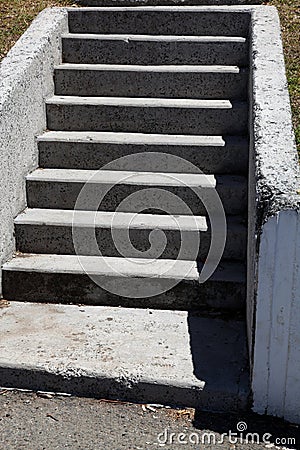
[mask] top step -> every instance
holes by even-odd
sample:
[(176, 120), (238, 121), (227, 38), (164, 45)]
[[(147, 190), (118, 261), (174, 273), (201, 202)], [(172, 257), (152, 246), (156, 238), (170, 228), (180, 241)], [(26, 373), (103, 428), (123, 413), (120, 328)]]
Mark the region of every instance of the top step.
[(191, 6), (224, 5), (228, 6), (233, 5), (255, 5), (263, 3), (263, 0), (75, 0), (75, 3), (78, 3), (80, 5), (93, 7), (98, 6), (107, 6), (105, 7), (114, 6), (136, 6), (134, 7), (143, 6), (165, 6), (169, 5), (182, 7), (183, 6)]
[[(149, 7), (117, 8), (91, 8), (69, 9), (69, 33), (110, 34), (124, 34), (177, 35), (214, 36), (214, 35), (247, 37), (249, 32), (250, 14), (246, 12), (213, 11), (206, 8), (188, 7), (162, 7), (158, 6), (153, 8)], [(107, 4), (107, 0), (96, 1), (95, 4)], [(113, 0), (109, 3), (115, 4)]]

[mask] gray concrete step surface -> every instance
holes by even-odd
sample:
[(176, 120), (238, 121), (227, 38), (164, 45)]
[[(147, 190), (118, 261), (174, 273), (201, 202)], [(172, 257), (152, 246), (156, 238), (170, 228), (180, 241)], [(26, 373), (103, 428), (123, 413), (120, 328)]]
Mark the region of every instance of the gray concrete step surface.
[(239, 411), (247, 407), (249, 392), (247, 377), (247, 355), (244, 324), (240, 322), (196, 317), (185, 312), (100, 307), (52, 305), (12, 302), (9, 308), (0, 308), (0, 322), (3, 346), (0, 358), (0, 386), (69, 393), (76, 395), (125, 400), (137, 402), (188, 406), (219, 411)]
[[(118, 7), (118, 3), (113, 0), (115, 7), (69, 9), (69, 33), (116, 34), (124, 33), (137, 34), (166, 35), (190, 35), (203, 36), (216, 35), (246, 37), (248, 36), (250, 18), (250, 14), (234, 10), (228, 12), (228, 8), (216, 8), (212, 11), (209, 7), (207, 8), (168, 6), (142, 7), (144, 6), (135, 7), (139, 2), (129, 0), (132, 7)], [(106, 7), (108, 4), (107, 0), (103, 0)], [(251, 0), (245, 0), (249, 4)], [(227, 5), (230, 1), (231, 0), (227, 0)], [(123, 1), (121, 5), (125, 5)]]
[[(39, 157), (39, 167), (46, 168), (84, 169), (90, 170), (105, 169), (162, 172), (175, 172), (196, 173), (200, 171), (209, 174), (247, 174), (248, 162), (249, 143), (247, 137), (241, 136), (164, 135), (135, 133), (97, 132), (76, 132), (50, 131), (38, 137)], [(134, 154), (134, 157), (127, 157)]]
[[(139, 402), (171, 404), (221, 411), (237, 411), (249, 405), (249, 383), (244, 315), (246, 304), (246, 251), (247, 229), (244, 221), (247, 213), (248, 121), (249, 14), (238, 9), (185, 7), (136, 7), (130, 8), (69, 8), (69, 33), (62, 36), (62, 62), (55, 70), (55, 95), (46, 102), (48, 132), (38, 138), (40, 168), (28, 175), (26, 181), (28, 209), (15, 220), (17, 254), (2, 268), (2, 289), (4, 298), (13, 302), (0, 310), (2, 350), (0, 357), (0, 385), (54, 391)], [(206, 258), (211, 238), (210, 219), (222, 224), (222, 212), (217, 206), (219, 196), (226, 214), (228, 229), (224, 255), (214, 272), (206, 282), (200, 284), (201, 272), (219, 262)], [(104, 4), (102, 0), (90, 0), (91, 4)], [(200, 233), (200, 252), (196, 244)], [(95, 251), (99, 244), (102, 256)], [(182, 242), (183, 252), (177, 255)], [(128, 236), (133, 247), (128, 246)]]
[(220, 264), (209, 280), (201, 285), (198, 280), (202, 265), (193, 261), (160, 259), (152, 260), (140, 258), (124, 258), (92, 256), (33, 254), (21, 254), (3, 266), (3, 296), (8, 300), (55, 303), (71, 303), (128, 307), (191, 310), (209, 313), (216, 310), (221, 314), (228, 313), (235, 314), (245, 309), (245, 268), (243, 263), (235, 262), (225, 262)]
[(247, 102), (231, 102), (227, 100), (178, 99), (160, 98), (97, 97), (62, 96), (55, 96), (46, 101), (47, 125), (49, 130), (64, 131), (108, 131), (177, 134), (203, 134), (214, 135), (231, 134), (243, 135), (247, 133), (248, 127), (248, 107)]
[(244, 37), (221, 36), (191, 36), (167, 35), (105, 34), (69, 34), (62, 36), (62, 57), (64, 63), (97, 64), (121, 64), (154, 65), (162, 64), (169, 65), (175, 64), (180, 65), (188, 64), (199, 65), (205, 64), (210, 65), (231, 65), (248, 66), (248, 42)]
[[(95, 212), (83, 211), (77, 212), (75, 216), (72, 210), (32, 209), (27, 209), (15, 219), (16, 248), (22, 253), (75, 254), (72, 232), (72, 227), (79, 229), (82, 241), (80, 246), (76, 246), (77, 252), (82, 255), (99, 255), (99, 250), (103, 256), (117, 256), (151, 258), (181, 259), (188, 260), (195, 259), (196, 255), (202, 261), (206, 260), (211, 241), (211, 233), (205, 216), (175, 216), (113, 212)], [(246, 251), (247, 230), (243, 220), (239, 217), (229, 216), (227, 220), (227, 239), (223, 257), (229, 259), (244, 260)], [(166, 245), (162, 247), (162, 240), (159, 236), (150, 243), (150, 232), (160, 230), (166, 235)], [(200, 236), (200, 246), (198, 253), (195, 246)], [(128, 243), (128, 228), (129, 229), (130, 247)], [(96, 237), (97, 245), (95, 245), (94, 236)]]
[(247, 98), (248, 71), (234, 66), (195, 66), (189, 65), (183, 66), (175, 65), (171, 66), (163, 65), (150, 66), (136, 65), (80, 64), (64, 64), (55, 68), (55, 94), (62, 96), (103, 96), (176, 98), (221, 99), (243, 99)]
[[(219, 210), (216, 204), (216, 192), (220, 198), (226, 213), (233, 215), (245, 213), (247, 205), (247, 178), (241, 176), (193, 174), (172, 173), (116, 171), (103, 170), (97, 171), (62, 169), (38, 169), (27, 176), (27, 191), (28, 207), (33, 208), (76, 209), (112, 211), (134, 212), (159, 209), (166, 214), (189, 214), (193, 213), (197, 215), (207, 214), (207, 208), (219, 214)], [(84, 191), (78, 199), (79, 194), (85, 185)]]

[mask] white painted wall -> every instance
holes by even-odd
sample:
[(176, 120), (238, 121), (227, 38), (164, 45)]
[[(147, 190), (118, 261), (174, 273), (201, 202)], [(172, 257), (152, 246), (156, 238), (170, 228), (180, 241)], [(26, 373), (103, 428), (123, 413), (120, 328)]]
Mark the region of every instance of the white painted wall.
[(300, 212), (293, 210), (284, 210), (269, 218), (263, 228), (260, 241), (258, 267), (255, 347), (254, 354), (253, 379), (254, 411), (263, 414), (265, 413), (281, 417), (293, 422), (300, 422), (300, 272)]

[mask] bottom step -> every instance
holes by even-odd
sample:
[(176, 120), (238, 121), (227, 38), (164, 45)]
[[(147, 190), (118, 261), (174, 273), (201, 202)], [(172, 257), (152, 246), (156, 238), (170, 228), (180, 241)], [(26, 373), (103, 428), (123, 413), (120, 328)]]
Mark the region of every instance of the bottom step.
[(69, 393), (77, 395), (137, 402), (157, 403), (208, 409), (214, 411), (236, 411), (247, 407), (248, 393), (248, 376), (246, 368), (246, 337), (243, 323), (196, 317), (185, 312), (173, 311), (126, 309), (95, 306), (73, 306), (37, 304), (13, 302), (8, 307), (0, 309), (1, 341), (0, 372), (0, 386)]
[(2, 288), (4, 298), (10, 300), (55, 303), (72, 303), (130, 307), (208, 311), (212, 309), (223, 311), (242, 311), (245, 306), (245, 269), (243, 264), (234, 262), (222, 262), (210, 278), (202, 284), (198, 282), (200, 266), (194, 261), (163, 259), (121, 258), (113, 257), (35, 254), (20, 254), (2, 267)]

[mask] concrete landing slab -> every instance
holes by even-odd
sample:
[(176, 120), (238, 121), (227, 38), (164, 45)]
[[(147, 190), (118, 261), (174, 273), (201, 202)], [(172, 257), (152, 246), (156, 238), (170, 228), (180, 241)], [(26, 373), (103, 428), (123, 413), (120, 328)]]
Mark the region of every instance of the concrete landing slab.
[(77, 395), (122, 399), (137, 402), (147, 402), (190, 406), (222, 411), (236, 410), (247, 407), (248, 381), (246, 367), (246, 341), (243, 323), (191, 316), (186, 312), (154, 310), (126, 309), (92, 306), (69, 306), (12, 302), (9, 306), (0, 309), (0, 386), (71, 393)]

